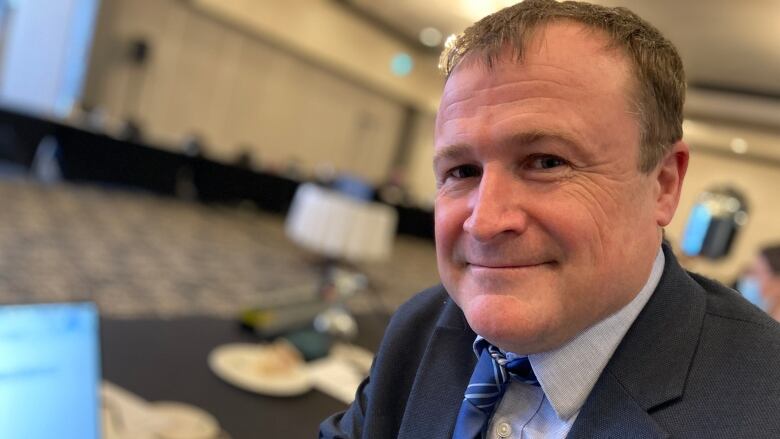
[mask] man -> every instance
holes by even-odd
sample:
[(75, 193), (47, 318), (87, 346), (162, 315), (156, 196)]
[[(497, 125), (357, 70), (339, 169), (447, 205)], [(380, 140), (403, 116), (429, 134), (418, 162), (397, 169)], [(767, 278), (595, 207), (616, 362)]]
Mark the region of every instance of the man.
[(438, 185), (435, 213), (437, 259), (443, 286), (425, 291), (400, 308), (389, 325), (368, 380), (362, 384), (350, 409), (323, 422), (320, 437), (407, 438), (540, 438), (780, 437), (780, 327), (732, 291), (711, 281), (685, 272), (662, 241), (662, 228), (672, 220), (690, 154), (682, 141), (683, 69), (676, 49), (653, 28), (629, 11), (580, 3), (528, 0), (483, 19), (464, 32), (442, 56), (442, 66), (448, 76), (436, 121), (434, 169)]
[(780, 243), (762, 247), (743, 276), (737, 281), (737, 288), (747, 299), (766, 312), (776, 320), (780, 320)]

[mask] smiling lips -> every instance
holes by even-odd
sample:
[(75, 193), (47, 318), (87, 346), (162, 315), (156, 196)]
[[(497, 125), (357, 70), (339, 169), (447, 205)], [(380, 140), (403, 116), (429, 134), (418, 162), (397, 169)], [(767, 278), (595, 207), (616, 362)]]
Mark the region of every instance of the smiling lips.
[(550, 252), (537, 250), (529, 248), (521, 249), (517, 246), (487, 245), (480, 246), (474, 245), (465, 245), (454, 248), (454, 260), (466, 268), (488, 271), (519, 270), (555, 265), (558, 263), (558, 258)]
[(532, 268), (541, 266), (552, 263), (551, 261), (536, 263), (484, 263), (468, 262), (467, 260), (466, 265), (470, 268), (480, 269), (487, 270), (502, 270), (519, 269)]

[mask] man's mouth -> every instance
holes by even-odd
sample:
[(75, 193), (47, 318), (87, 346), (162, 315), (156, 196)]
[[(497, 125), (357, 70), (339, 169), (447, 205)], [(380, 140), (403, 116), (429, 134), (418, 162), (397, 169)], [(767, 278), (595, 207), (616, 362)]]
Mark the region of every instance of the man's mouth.
[(549, 264), (553, 261), (537, 262), (477, 262), (467, 261), (466, 264), (469, 267), (479, 269), (491, 269), (496, 270), (507, 269), (514, 269), (533, 268)]

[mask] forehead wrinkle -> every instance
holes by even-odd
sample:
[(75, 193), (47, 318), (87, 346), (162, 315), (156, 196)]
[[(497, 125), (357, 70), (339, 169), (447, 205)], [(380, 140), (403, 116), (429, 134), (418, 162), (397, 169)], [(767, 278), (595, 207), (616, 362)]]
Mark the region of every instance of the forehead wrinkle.
[[(524, 96), (522, 99), (508, 100), (504, 102), (475, 105), (468, 105), (464, 102), (460, 104), (452, 106), (444, 111), (444, 117), (446, 120), (441, 121), (442, 126), (457, 122), (461, 119), (473, 117), (485, 109), (499, 109), (505, 107), (518, 107), (517, 112), (509, 115), (505, 115), (502, 119), (518, 116), (549, 113), (549, 110), (539, 108), (540, 101), (561, 101), (566, 108), (572, 105), (566, 100), (561, 98), (549, 96), (545, 94)], [(488, 120), (495, 122), (495, 117), (488, 117)]]
[(542, 101), (563, 101), (564, 106), (572, 106), (571, 98), (561, 96), (568, 89), (577, 96), (576, 102), (583, 102), (589, 100), (595, 95), (603, 95), (603, 92), (591, 92), (583, 88), (565, 82), (542, 79), (526, 79), (494, 87), (490, 86), (475, 90), (471, 89), (461, 92), (461, 96), (455, 95), (453, 99), (443, 99), (439, 112), (439, 117), (445, 119), (455, 119), (472, 116), (481, 110), (493, 108), (498, 109), (508, 105), (517, 107), (519, 112), (534, 112), (534, 108)]
[[(552, 153), (565, 154), (567, 150), (576, 154), (567, 156), (576, 162), (584, 160), (589, 163), (595, 163), (596, 151), (591, 151), (585, 146), (588, 142), (583, 136), (588, 137), (572, 126), (558, 126), (554, 124), (542, 126), (528, 127), (510, 123), (509, 127), (501, 127), (497, 125), (483, 127), (482, 131), (487, 137), (480, 140), (474, 145), (469, 141), (474, 133), (472, 130), (461, 130), (446, 137), (453, 141), (453, 146), (445, 145), (435, 148), (442, 153), (434, 156), (441, 156), (440, 161), (449, 158), (456, 160), (462, 160), (466, 157), (470, 158), (482, 151), (485, 146), (491, 145), (494, 151), (518, 152), (540, 142), (550, 141), (564, 148), (556, 148), (547, 151)], [(461, 119), (450, 119), (442, 123), (442, 127), (453, 124), (457, 127)], [(445, 150), (457, 146), (457, 152), (449, 152)], [(434, 169), (438, 160), (434, 159)], [(459, 140), (465, 136), (465, 140)], [(526, 115), (531, 113), (526, 111)]]
[[(560, 90), (562, 88), (568, 88), (580, 90), (580, 83), (576, 81), (561, 81), (548, 78), (518, 78), (517, 80), (507, 83), (497, 85), (489, 83), (480, 87), (462, 87), (453, 89), (445, 92), (441, 101), (447, 105), (442, 109), (446, 112), (451, 107), (456, 105), (463, 104), (474, 99), (487, 99), (495, 95), (503, 96), (506, 89), (512, 89), (524, 86), (533, 87), (531, 91), (535, 90), (539, 93), (543, 94), (546, 90), (545, 86)], [(514, 101), (520, 99), (515, 99), (507, 98), (507, 101)], [(488, 81), (473, 81), (476, 82), (490, 82)], [(523, 95), (529, 92), (524, 90)], [(535, 96), (526, 96), (529, 97), (537, 97)]]

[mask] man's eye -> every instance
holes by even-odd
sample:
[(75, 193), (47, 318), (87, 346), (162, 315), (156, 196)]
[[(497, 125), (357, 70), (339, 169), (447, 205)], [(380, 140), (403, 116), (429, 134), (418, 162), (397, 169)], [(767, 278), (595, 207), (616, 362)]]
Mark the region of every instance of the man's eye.
[(481, 173), (478, 167), (470, 165), (466, 165), (462, 166), (459, 166), (449, 171), (449, 175), (457, 179), (462, 179), (480, 176)]
[(566, 165), (566, 161), (560, 157), (554, 156), (543, 156), (534, 157), (531, 161), (530, 167), (534, 169), (550, 169)]

